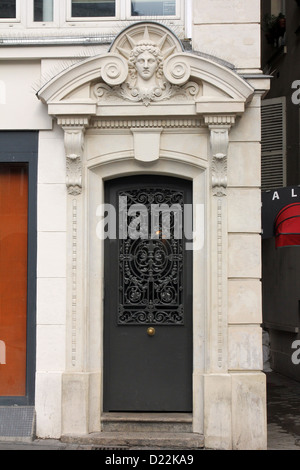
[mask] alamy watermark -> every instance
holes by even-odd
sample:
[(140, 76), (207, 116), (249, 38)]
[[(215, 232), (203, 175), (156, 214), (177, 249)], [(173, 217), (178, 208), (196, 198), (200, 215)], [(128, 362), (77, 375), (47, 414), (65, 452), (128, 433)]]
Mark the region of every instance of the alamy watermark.
[(102, 240), (109, 238), (113, 240), (116, 239), (124, 240), (128, 238), (133, 240), (142, 239), (174, 239), (185, 240), (185, 250), (201, 250), (204, 245), (204, 236), (205, 232), (204, 225), (204, 204), (198, 204), (194, 205), (188, 204), (181, 205), (177, 204), (170, 205), (166, 204), (151, 204), (150, 207), (142, 204), (133, 204), (128, 207), (128, 203), (127, 196), (119, 196), (119, 209), (117, 210), (113, 204), (103, 204), (99, 205), (96, 212), (96, 216), (100, 218), (96, 228), (97, 237)]
[(300, 363), (300, 340), (295, 340), (292, 344), (292, 349), (295, 349), (294, 353), (293, 353), (291, 358), (294, 365), (299, 365)]
[(299, 105), (300, 103), (300, 80), (295, 80), (292, 84), (292, 89), (296, 89), (295, 90), (292, 95), (292, 103), (296, 105)]
[(6, 363), (6, 346), (5, 342), (0, 340), (0, 365), (5, 365)]

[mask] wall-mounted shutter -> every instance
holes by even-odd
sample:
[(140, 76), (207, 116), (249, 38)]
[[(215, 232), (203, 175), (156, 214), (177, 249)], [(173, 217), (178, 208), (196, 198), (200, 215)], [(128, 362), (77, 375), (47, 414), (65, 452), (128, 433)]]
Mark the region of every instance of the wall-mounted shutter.
[(261, 163), (262, 177), (261, 185), (263, 190), (273, 189), (283, 187), (286, 185), (286, 101), (285, 97), (281, 97), (277, 98), (263, 100), (261, 109), (262, 117), (262, 159)]

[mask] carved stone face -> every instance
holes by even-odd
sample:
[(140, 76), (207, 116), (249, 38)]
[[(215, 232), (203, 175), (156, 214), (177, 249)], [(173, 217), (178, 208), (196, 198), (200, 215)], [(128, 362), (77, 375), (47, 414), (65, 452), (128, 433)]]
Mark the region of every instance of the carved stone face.
[(156, 58), (152, 53), (148, 51), (144, 51), (143, 53), (139, 54), (136, 60), (135, 65), (137, 72), (143, 79), (147, 81), (151, 79), (157, 70), (158, 66), (158, 62)]

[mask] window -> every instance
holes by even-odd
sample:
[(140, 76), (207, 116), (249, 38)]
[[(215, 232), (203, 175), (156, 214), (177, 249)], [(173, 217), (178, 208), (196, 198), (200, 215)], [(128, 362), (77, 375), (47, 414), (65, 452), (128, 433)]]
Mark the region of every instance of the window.
[(126, 10), (126, 17), (135, 16), (157, 17), (158, 16), (175, 16), (177, 12), (177, 0), (151, 0), (153, 1), (145, 0), (71, 0), (71, 18), (76, 18), (117, 17), (121, 12)]
[(0, 4), (0, 18), (7, 19), (12, 18), (16, 18), (16, 0), (2, 0)]
[(136, 0), (138, 1), (131, 0), (131, 12), (132, 16), (174, 16), (176, 13), (176, 0), (155, 0), (151, 1), (145, 0)]
[(271, 0), (271, 14), (278, 16), (280, 13), (285, 14), (285, 0)]
[[(170, 20), (172, 24), (178, 27), (177, 33), (180, 37), (190, 37), (191, 11), (192, 0), (78, 0), (0, 0), (0, 18), (1, 28), (8, 28), (14, 26), (12, 23), (20, 23), (19, 27), (23, 29), (30, 28), (36, 29), (41, 28), (46, 29), (75, 27), (87, 26), (91, 28), (98, 28), (100, 23), (104, 28), (100, 33), (116, 34), (111, 30), (113, 22), (130, 21), (141, 19), (159, 20), (165, 18), (166, 21)], [(188, 28), (188, 36), (184, 32), (185, 21)], [(122, 24), (116, 24), (117, 29), (122, 28)]]
[(53, 20), (53, 0), (34, 0), (34, 22), (52, 22)]
[(72, 0), (72, 17), (111, 17), (115, 16), (115, 0)]

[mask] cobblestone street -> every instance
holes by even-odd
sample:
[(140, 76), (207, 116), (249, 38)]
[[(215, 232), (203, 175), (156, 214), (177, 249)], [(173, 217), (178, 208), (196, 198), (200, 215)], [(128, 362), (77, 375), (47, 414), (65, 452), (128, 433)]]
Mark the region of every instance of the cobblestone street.
[(276, 373), (272, 372), (267, 374), (268, 392), (268, 404), (267, 408), (268, 414), (268, 450), (300, 450), (300, 383), (292, 380)]

